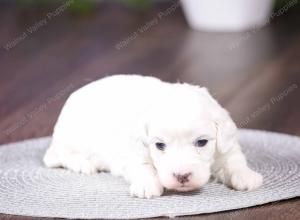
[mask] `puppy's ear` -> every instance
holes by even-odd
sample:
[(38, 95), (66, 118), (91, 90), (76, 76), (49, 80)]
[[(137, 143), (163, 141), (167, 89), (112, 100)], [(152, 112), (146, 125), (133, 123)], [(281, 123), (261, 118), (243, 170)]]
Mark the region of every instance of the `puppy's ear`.
[(140, 124), (139, 131), (136, 133), (138, 134), (138, 138), (141, 142), (144, 145), (142, 146), (148, 147), (149, 143), (149, 131), (148, 124), (146, 123), (141, 125)]
[(227, 111), (220, 106), (217, 116), (215, 119), (216, 130), (217, 132), (216, 136), (217, 138), (216, 142), (217, 146), (217, 150), (222, 154), (226, 153), (237, 144), (237, 128)]
[(237, 128), (235, 124), (231, 118), (228, 112), (212, 97), (206, 88), (202, 87), (203, 88), (199, 88), (200, 94), (205, 97), (209, 102), (211, 107), (212, 107), (211, 111), (213, 115), (213, 119), (215, 123), (217, 134), (216, 133), (217, 141), (216, 139), (217, 146), (217, 150), (222, 154), (223, 154), (229, 151), (232, 147), (236, 146), (237, 142)]

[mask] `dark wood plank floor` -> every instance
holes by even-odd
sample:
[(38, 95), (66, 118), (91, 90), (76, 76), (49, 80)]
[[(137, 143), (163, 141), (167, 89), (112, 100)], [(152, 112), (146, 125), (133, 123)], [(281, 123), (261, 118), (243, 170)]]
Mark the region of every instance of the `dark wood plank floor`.
[[(36, 8), (19, 9), (12, 4), (0, 4), (0, 79), (0, 143), (4, 143), (42, 136), (50, 135), (62, 105), (70, 93), (83, 85), (107, 75), (122, 73), (131, 73), (156, 76), (167, 81), (184, 81), (208, 87), (211, 92), (231, 113), (233, 118), (240, 127), (268, 130), (296, 135), (300, 134), (300, 13), (296, 8), (292, 8), (280, 16), (275, 17), (266, 28), (244, 33), (210, 33), (191, 31), (186, 24), (181, 10), (178, 6), (175, 11), (158, 19), (157, 14), (171, 7), (174, 2), (167, 1), (156, 5), (150, 10), (142, 12), (126, 9), (114, 3), (104, 3), (92, 14), (85, 16), (75, 16), (65, 11), (42, 24), (48, 12), (53, 11), (55, 7), (41, 10)], [(182, 218), (183, 219), (253, 219), (259, 220), (270, 219), (300, 219), (300, 198), (247, 209)], [(34, 220), (38, 218), (4, 215), (0, 215), (0, 219), (23, 219)], [(26, 29), (33, 26), (38, 28), (32, 34)], [(12, 48), (6, 49), (9, 43), (17, 44)], [(121, 42), (126, 45), (122, 48), (117, 48)], [(25, 31), (27, 35), (21, 39)]]

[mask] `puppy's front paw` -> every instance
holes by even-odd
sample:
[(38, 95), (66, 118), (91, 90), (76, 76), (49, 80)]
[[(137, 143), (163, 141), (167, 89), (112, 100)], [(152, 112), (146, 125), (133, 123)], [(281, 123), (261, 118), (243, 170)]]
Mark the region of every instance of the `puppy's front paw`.
[(161, 196), (163, 192), (163, 187), (157, 178), (149, 179), (150, 178), (142, 179), (142, 178), (139, 180), (133, 181), (130, 187), (130, 192), (131, 196), (135, 196), (141, 198), (145, 198), (149, 199), (149, 198)]
[(257, 188), (262, 185), (263, 179), (262, 175), (250, 169), (246, 169), (248, 170), (242, 170), (234, 172), (231, 177), (231, 185), (234, 189), (239, 190), (244, 190), (248, 191), (253, 190)]

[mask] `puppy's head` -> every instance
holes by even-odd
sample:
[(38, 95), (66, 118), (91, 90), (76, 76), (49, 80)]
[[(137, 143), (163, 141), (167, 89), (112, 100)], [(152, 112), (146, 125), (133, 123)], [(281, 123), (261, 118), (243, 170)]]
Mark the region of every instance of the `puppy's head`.
[(210, 167), (214, 161), (216, 153), (225, 153), (229, 148), (226, 143), (230, 138), (235, 136), (234, 132), (235, 128), (234, 124), (231, 120), (226, 111), (218, 105), (205, 89), (195, 88), (191, 86), (180, 84), (184, 89), (174, 91), (173, 96), (168, 97), (158, 106), (159, 108), (152, 109), (150, 119), (147, 125), (147, 137), (150, 154), (153, 164), (156, 169), (160, 181), (165, 188), (180, 191), (188, 191), (197, 189), (207, 183), (211, 175)]

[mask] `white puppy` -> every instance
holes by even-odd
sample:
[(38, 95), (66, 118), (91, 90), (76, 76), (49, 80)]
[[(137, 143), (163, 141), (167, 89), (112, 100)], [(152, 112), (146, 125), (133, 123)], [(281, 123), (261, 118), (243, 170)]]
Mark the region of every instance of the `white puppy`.
[(64, 167), (74, 171), (89, 174), (104, 170), (109, 171), (114, 175), (123, 176), (130, 184), (130, 194), (142, 198), (149, 198), (162, 195), (164, 188), (180, 191), (187, 191), (197, 189), (206, 184), (212, 174), (218, 180), (238, 190), (252, 190), (262, 185), (262, 176), (248, 167), (244, 156), (237, 141), (237, 128), (227, 112), (211, 97), (206, 88), (185, 84), (178, 83), (174, 84), (163, 82), (156, 78), (133, 75), (119, 75), (108, 77), (85, 86), (72, 94), (67, 101), (59, 117), (55, 127), (52, 142), (44, 158), (45, 164), (49, 167)]

